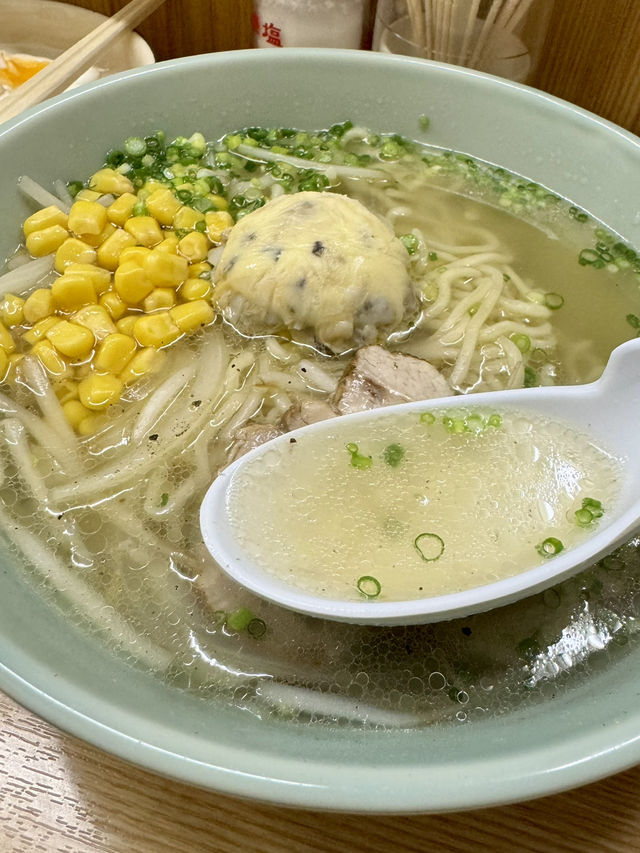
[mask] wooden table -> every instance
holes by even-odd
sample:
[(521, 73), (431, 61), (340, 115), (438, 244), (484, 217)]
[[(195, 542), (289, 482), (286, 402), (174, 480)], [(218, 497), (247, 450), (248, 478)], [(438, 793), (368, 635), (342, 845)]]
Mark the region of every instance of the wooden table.
[[(167, 780), (131, 766), (60, 732), (0, 693), (0, 853), (95, 853), (234, 853), (241, 848), (267, 853), (302, 853), (316, 851), (381, 853), (395, 848), (407, 853), (490, 851), (494, 853), (617, 853), (640, 853), (640, 766), (574, 792), (523, 804), (452, 815), (404, 817), (367, 817), (304, 812), (241, 801)], [(640, 4), (635, 0), (557, 0), (536, 85), (640, 133)], [(251, 46), (250, 0), (170, 0), (139, 29), (160, 58)], [(109, 13), (123, 5), (123, 0), (72, 0), (78, 5)]]

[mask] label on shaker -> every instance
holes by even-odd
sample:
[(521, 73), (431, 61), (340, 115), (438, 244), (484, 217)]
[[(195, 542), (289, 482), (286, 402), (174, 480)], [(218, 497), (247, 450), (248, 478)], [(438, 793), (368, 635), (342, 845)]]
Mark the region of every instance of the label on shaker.
[(360, 48), (362, 43), (365, 7), (368, 0), (255, 0), (252, 21), (256, 47), (264, 48), (281, 47), (309, 47)]

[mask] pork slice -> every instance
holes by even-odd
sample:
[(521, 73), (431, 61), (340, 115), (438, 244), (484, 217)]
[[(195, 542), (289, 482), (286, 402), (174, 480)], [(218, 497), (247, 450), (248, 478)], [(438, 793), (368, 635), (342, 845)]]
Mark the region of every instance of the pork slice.
[(286, 431), (279, 426), (267, 424), (259, 424), (250, 422), (236, 430), (233, 436), (234, 440), (230, 449), (229, 462), (234, 461), (251, 450), (281, 435)]
[(289, 431), (330, 418), (337, 416), (337, 411), (325, 400), (307, 400), (300, 403), (294, 403), (284, 414), (280, 422), (284, 431)]
[(401, 353), (392, 353), (380, 346), (374, 345), (360, 348), (339, 383), (331, 401), (341, 415), (409, 401), (430, 399), (451, 396), (452, 392), (447, 380), (429, 362), (417, 357)]

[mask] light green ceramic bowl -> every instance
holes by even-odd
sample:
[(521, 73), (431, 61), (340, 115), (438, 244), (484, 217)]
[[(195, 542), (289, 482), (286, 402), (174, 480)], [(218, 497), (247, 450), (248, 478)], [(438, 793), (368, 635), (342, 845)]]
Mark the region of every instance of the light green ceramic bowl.
[[(0, 686), (22, 703), (64, 729), (126, 759), (172, 777), (233, 794), (292, 805), (373, 812), (434, 811), (487, 806), (559, 791), (616, 772), (640, 760), (640, 646), (549, 701), (493, 719), (453, 727), (441, 726), (417, 732), (358, 732), (262, 721), (243, 712), (219, 708), (136, 673), (49, 608), (20, 579), (6, 556), (0, 564)], [(19, 239), (19, 223), (29, 211), (16, 190), (16, 177), (25, 171), (46, 185), (53, 178), (90, 174), (107, 149), (129, 134), (143, 134), (161, 127), (176, 135), (200, 130), (211, 138), (246, 124), (321, 127), (349, 118), (381, 130), (421, 138), (417, 117), (424, 113), (432, 119), (427, 141), (491, 161), (546, 185), (598, 216), (634, 245), (640, 245), (640, 140), (603, 120), (534, 90), (459, 68), (379, 54), (314, 50), (232, 52), (163, 63), (110, 78), (56, 99), (0, 128), (0, 254), (9, 252)]]

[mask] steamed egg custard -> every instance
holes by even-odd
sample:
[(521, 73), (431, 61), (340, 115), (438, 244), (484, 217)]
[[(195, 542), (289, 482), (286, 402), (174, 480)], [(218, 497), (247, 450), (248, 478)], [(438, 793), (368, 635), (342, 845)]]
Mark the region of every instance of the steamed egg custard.
[(276, 332), (286, 329), (311, 331), (317, 343), (335, 352), (350, 350), (354, 345), (375, 342), (397, 328), (417, 304), (417, 292), (409, 274), (409, 254), (389, 224), (373, 214), (360, 202), (343, 195), (312, 191), (277, 197), (239, 222), (230, 235), (214, 276), (216, 285), (215, 298), (225, 316), (246, 334)]
[[(169, 139), (161, 132), (127, 138), (87, 175), (49, 175), (42, 185), (26, 174), (18, 182), (30, 214), (14, 224), (16, 248), (0, 278), (0, 528), (11, 571), (74, 625), (168, 686), (260, 716), (369, 727), (412, 726), (497, 714), (543, 697), (548, 681), (556, 692), (631, 643), (639, 624), (640, 562), (635, 540), (569, 582), (494, 613), (427, 627), (369, 629), (308, 618), (266, 603), (230, 581), (209, 556), (199, 530), (199, 507), (216, 474), (252, 447), (313, 421), (344, 415), (396, 403), (492, 390), (593, 381), (601, 374), (613, 348), (640, 330), (638, 254), (587, 213), (538, 185), (485, 163), (344, 122), (322, 130), (250, 127), (208, 142), (201, 133)], [(347, 565), (331, 569), (350, 590), (368, 575), (389, 595), (394, 580), (373, 559), (377, 551), (418, 565), (423, 595), (459, 548), (487, 549), (463, 534), (475, 528), (465, 521), (456, 543), (451, 518), (464, 511), (487, 519), (498, 503), (513, 520), (507, 529), (481, 524), (492, 557), (512, 536), (534, 559), (591, 533), (615, 502), (615, 484), (594, 449), (536, 427), (541, 452), (534, 477), (559, 486), (556, 501), (533, 490), (514, 495), (512, 470), (531, 464), (534, 436), (504, 416), (501, 426), (468, 423), (450, 433), (443, 422), (398, 424), (388, 436), (349, 435), (338, 445), (290, 456), (330, 491), (331, 472), (362, 501), (363, 515), (346, 537)], [(318, 541), (335, 506), (292, 500), (281, 509)], [(448, 472), (422, 469), (441, 454), (460, 470), (464, 489), (439, 517), (433, 516), (438, 489), (447, 498)], [(260, 499), (246, 486), (242, 507), (270, 540), (271, 493)], [(477, 466), (486, 450), (496, 452), (495, 481), (479, 493)], [(385, 504), (399, 478), (407, 476), (409, 509)], [(497, 561), (471, 560), (485, 579), (515, 558), (510, 553)]]
[(528, 415), (473, 412), (459, 413), (393, 414), (359, 429), (337, 423), (329, 434), (303, 434), (247, 463), (233, 477), (225, 508), (241, 550), (254, 565), (303, 590), (332, 600), (410, 600), (450, 594), (499, 581), (544, 562), (563, 550), (581, 542), (616, 499), (620, 474), (618, 460), (567, 425)]

